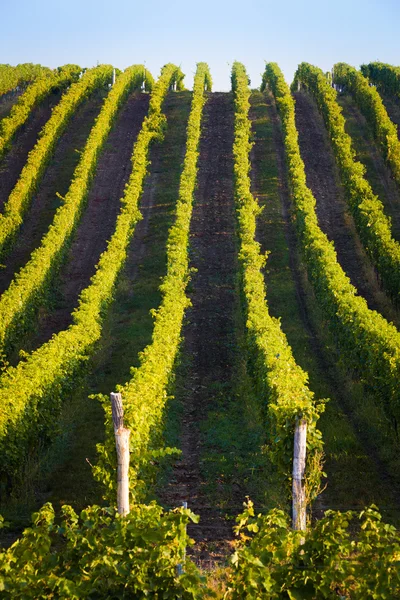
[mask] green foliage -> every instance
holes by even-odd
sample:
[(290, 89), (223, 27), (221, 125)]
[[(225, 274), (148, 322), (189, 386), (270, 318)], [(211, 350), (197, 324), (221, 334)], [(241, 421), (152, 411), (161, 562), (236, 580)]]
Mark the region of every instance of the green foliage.
[(190, 510), (181, 508), (168, 512), (153, 503), (149, 505), (135, 505), (129, 515), (122, 518), (112, 509), (95, 506), (88, 507), (79, 515), (68, 505), (61, 507), (61, 520), (56, 520), (51, 504), (44, 505), (40, 511), (33, 515), (33, 525), (7, 550), (0, 553), (0, 592), (3, 599), (23, 599), (54, 598), (76, 600), (87, 598), (105, 599), (116, 598), (192, 599), (201, 598), (204, 587), (197, 569), (191, 561), (185, 561), (185, 572), (179, 576), (177, 567), (183, 560), (184, 548), (192, 543), (186, 532), (187, 523), (199, 520)]
[(269, 442), (268, 447), (270, 458), (280, 471), (289, 491), (293, 453), (294, 428), (297, 418), (305, 418), (308, 424), (307, 439), (307, 471), (306, 478), (309, 501), (313, 500), (320, 490), (322, 443), (321, 434), (315, 425), (323, 408), (321, 403), (318, 407), (313, 400), (313, 394), (308, 387), (308, 376), (295, 362), (291, 349), (277, 319), (271, 317), (268, 311), (264, 278), (262, 272), (266, 259), (260, 252), (260, 244), (255, 240), (256, 218), (260, 211), (259, 207), (251, 192), (249, 153), (251, 149), (250, 137), (251, 125), (248, 117), (250, 92), (245, 68), (239, 63), (235, 62), (232, 69), (232, 85), (235, 101), (235, 135), (233, 151), (234, 161), (236, 213), (237, 213), (239, 246), (239, 260), (241, 267), (241, 288), (244, 299), (248, 344), (252, 363), (252, 370), (257, 387), (258, 394), (265, 406), (265, 411)]
[(33, 108), (43, 101), (53, 90), (66, 87), (78, 79), (81, 68), (76, 65), (67, 65), (56, 72), (45, 72), (37, 77), (34, 81), (18, 99), (12, 108), (10, 115), (0, 121), (0, 159), (4, 156), (5, 152), (11, 144), (12, 139), (16, 132), (27, 120)]
[(335, 83), (345, 86), (346, 90), (350, 92), (354, 98), (357, 105), (371, 127), (375, 138), (379, 145), (385, 158), (389, 165), (396, 181), (400, 186), (400, 142), (398, 138), (396, 125), (390, 119), (380, 96), (376, 88), (370, 85), (367, 79), (358, 71), (352, 67), (344, 63), (338, 63), (334, 65), (334, 77)]
[[(171, 378), (179, 346), (183, 316), (189, 302), (185, 292), (189, 277), (188, 245), (193, 196), (196, 182), (198, 150), (202, 112), (205, 101), (204, 89), (212, 83), (206, 63), (198, 63), (194, 83), (194, 89), (190, 115), (188, 121), (186, 150), (178, 197), (175, 222), (170, 229), (167, 244), (167, 273), (161, 285), (162, 299), (159, 308), (153, 312), (154, 322), (152, 341), (141, 354), (139, 367), (132, 370), (132, 379), (125, 385), (118, 388), (122, 394), (124, 407), (124, 425), (131, 430), (131, 446), (130, 479), (131, 490), (136, 501), (147, 488), (142, 476), (154, 459), (154, 450), (157, 445), (161, 427), (164, 407), (167, 400), (167, 388)], [(108, 397), (102, 397), (103, 405), (106, 415), (106, 443), (97, 446), (101, 458), (94, 470), (95, 477), (105, 485), (109, 499), (114, 500), (116, 486), (115, 475), (116, 459), (114, 433), (112, 424), (110, 403)]]
[[(183, 508), (168, 512), (155, 504), (145, 505), (135, 503), (130, 514), (122, 519), (113, 509), (90, 506), (78, 516), (70, 506), (64, 506), (58, 519), (49, 503), (33, 516), (33, 525), (8, 549), (0, 552), (0, 594), (2, 598), (160, 598), (201, 599), (209, 592), (194, 565), (187, 558), (183, 575), (178, 576), (178, 565), (183, 563), (183, 549), (191, 543), (186, 532), (187, 524), (199, 519)], [(389, 599), (400, 596), (400, 541), (398, 531), (383, 522), (374, 506), (359, 514), (329, 512), (309, 532), (291, 532), (286, 514), (276, 509), (263, 516), (256, 515), (250, 500), (237, 520), (238, 542), (225, 594), (226, 600), (259, 598), (318, 599), (322, 598)], [(133, 167), (113, 236), (99, 262), (97, 273), (81, 296), (79, 307), (74, 314), (74, 324), (0, 379), (1, 469), (15, 474), (19, 459), (37, 442), (38, 434), (51, 435), (51, 421), (57, 418), (61, 396), (70, 385), (76, 386), (76, 376), (100, 334), (102, 317), (112, 295), (113, 286), (124, 259), (128, 242), (140, 215), (137, 205), (148, 161), (149, 142), (160, 137), (165, 124), (161, 112), (161, 103), (177, 69), (168, 64), (153, 89), (150, 109), (132, 154)], [(123, 388), (126, 422), (131, 429), (134, 493), (140, 488), (140, 471), (148, 462), (172, 451), (154, 445), (161, 422), (161, 412), (179, 341), (183, 312), (187, 304), (185, 289), (189, 274), (187, 252), (192, 199), (197, 169), (198, 144), (205, 88), (211, 84), (207, 67), (200, 62), (196, 75), (185, 160), (181, 181), (176, 221), (170, 231), (168, 246), (168, 273), (162, 284), (163, 300), (155, 315), (153, 342), (143, 353), (141, 366), (133, 372), (131, 380)], [(316, 418), (305, 374), (297, 370), (278, 322), (267, 315), (261, 269), (263, 261), (254, 238), (257, 207), (249, 189), (249, 137), (247, 76), (243, 67), (237, 63), (233, 67), (236, 102), (235, 168), (243, 289), (247, 310), (249, 337), (255, 357), (254, 367), (265, 395), (277, 405), (268, 414), (268, 420), (279, 422), (280, 416), (288, 414), (286, 433), (292, 426), (292, 418), (305, 412)], [(298, 225), (310, 271), (324, 306), (333, 312), (336, 325), (346, 313), (340, 302), (349, 304), (352, 318), (360, 324), (351, 299), (357, 299), (344, 273), (342, 280), (332, 247), (320, 231), (315, 216), (315, 201), (305, 184), (304, 166), (298, 150), (293, 101), (277, 65), (267, 65), (263, 81), (273, 88), (282, 117), (292, 190), (296, 203)], [(98, 474), (112, 489), (115, 476), (114, 436), (110, 424)], [(257, 345), (257, 336), (267, 336), (269, 345)], [(361, 303), (371, 324), (376, 316)], [(342, 330), (346, 333), (353, 320), (348, 318)], [(344, 284), (343, 290), (332, 285), (334, 280)], [(295, 401), (303, 402), (300, 414)], [(287, 380), (282, 389), (280, 375)], [(0, 528), (7, 526), (0, 516)]]
[[(125, 75), (120, 77), (106, 100), (87, 141), (73, 176), (73, 180), (60, 208), (56, 212), (53, 222), (38, 248), (33, 252), (29, 261), (15, 277), (8, 289), (3, 294), (0, 301), (0, 349), (6, 352), (23, 331), (30, 327), (36, 310), (49, 290), (52, 280), (60, 265), (81, 215), (90, 185), (94, 175), (99, 155), (119, 109), (132, 87), (140, 87), (142, 79), (141, 66), (135, 66), (128, 70)], [(112, 67), (106, 64), (87, 71), (77, 83), (72, 85), (53, 112), (51, 117), (43, 129), (39, 140), (32, 151), (16, 185), (12, 192), (6, 205), (3, 217), (0, 221), (0, 243), (13, 235), (21, 224), (23, 213), (33, 195), (49, 161), (56, 143), (78, 106), (94, 89), (109, 82), (112, 74)]]
[(51, 70), (38, 64), (28, 63), (23, 63), (14, 67), (7, 64), (0, 64), (0, 96), (7, 93), (18, 87), (24, 87), (29, 83), (45, 73), (50, 73)]
[[(85, 598), (113, 598), (198, 599), (213, 596), (191, 559), (184, 560), (184, 550), (194, 542), (187, 536), (187, 524), (200, 521), (190, 510), (181, 508), (166, 512), (154, 502), (148, 505), (136, 504), (128, 515), (122, 518), (112, 508), (88, 507), (78, 515), (70, 506), (64, 505), (57, 519), (51, 504), (46, 504), (33, 517), (33, 523), (9, 549), (0, 552), (0, 596), (5, 599), (56, 598), (74, 600)], [(239, 537), (227, 576), (224, 600), (265, 599), (318, 600), (322, 599), (387, 600), (400, 597), (400, 536), (394, 527), (383, 522), (374, 505), (360, 513), (327, 511), (324, 518), (306, 532), (295, 532), (290, 529), (287, 516), (280, 510), (274, 509), (263, 515), (255, 515), (253, 504), (248, 500), (242, 513), (237, 518), (236, 533)], [(184, 566), (184, 573), (178, 574), (178, 565)]]
[[(107, 83), (110, 79), (112, 70), (111, 66), (104, 65), (87, 71), (80, 80), (72, 84), (53, 111), (51, 116), (40, 132), (38, 141), (28, 156), (27, 161), (14, 188), (5, 204), (3, 213), (0, 217), (0, 256), (4, 257), (12, 245), (19, 228), (21, 226), (24, 214), (27, 210), (48, 165), (50, 161), (56, 144), (66, 127), (70, 119), (81, 102), (90, 95), (93, 90)], [(63, 70), (60, 75), (39, 79), (28, 88), (21, 100), (31, 91), (33, 96), (34, 91), (38, 92), (44, 88), (43, 93), (48, 92), (59, 81), (66, 83), (71, 82), (72, 75), (66, 76)], [(26, 118), (31, 109), (26, 101), (20, 111), (27, 111)], [(13, 116), (13, 110), (10, 116), (10, 120)], [(13, 109), (19, 108), (16, 104)], [(71, 72), (76, 76), (76, 71)], [(4, 339), (0, 334), (0, 340)], [(3, 119), (3, 124), (7, 119)], [(71, 71), (67, 70), (67, 74)]]
[[(184, 79), (184, 75), (180, 69), (180, 68), (176, 69), (175, 69), (174, 73), (170, 81), (170, 87), (174, 87), (175, 86), (177, 91), (181, 91), (185, 90), (183, 82)], [(166, 64), (164, 68), (165, 68), (169, 67)]]
[[(187, 536), (187, 524), (200, 521), (190, 510), (181, 508), (168, 512), (152, 502), (148, 505), (136, 504), (128, 515), (121, 518), (114, 509), (89, 506), (78, 515), (70, 506), (62, 506), (60, 517), (56, 519), (51, 504), (46, 504), (33, 517), (33, 525), (8, 549), (0, 552), (0, 590), (2, 598), (62, 598), (73, 600), (83, 598), (164, 598), (201, 599), (211, 592), (190, 558), (184, 561), (184, 550), (194, 542)], [(322, 599), (389, 600), (400, 595), (400, 536), (394, 527), (383, 522), (377, 509), (373, 506), (359, 513), (330, 511), (307, 532), (295, 532), (290, 529), (287, 516), (280, 510), (273, 509), (265, 515), (255, 514), (252, 502), (248, 501), (242, 514), (237, 517), (236, 532), (239, 538), (231, 562), (233, 566), (228, 574), (224, 600), (263, 599), (318, 600)], [(178, 565), (184, 566), (184, 574), (178, 575)]]
[(372, 63), (361, 65), (360, 69), (363, 75), (371, 81), (377, 88), (385, 93), (399, 97), (400, 97), (400, 67), (378, 62), (372, 62)]
[[(153, 140), (161, 138), (165, 119), (161, 112), (161, 107), (171, 79), (175, 75), (177, 67), (167, 64), (153, 89), (148, 114), (144, 121), (133, 150), (132, 161), (132, 172), (121, 201), (122, 207), (116, 223), (115, 231), (99, 261), (90, 285), (81, 293), (78, 306), (73, 315), (73, 324), (66, 330), (61, 332), (18, 364), (16, 368), (9, 368), (0, 379), (0, 454), (2, 458), (0, 469), (0, 474), (13, 478), (17, 475), (24, 457), (37, 446), (38, 437), (45, 443), (57, 429), (57, 420), (62, 400), (71, 388), (79, 386), (79, 375), (101, 334), (102, 321), (108, 305), (111, 301), (115, 282), (126, 256), (126, 250), (136, 223), (141, 217), (138, 204), (148, 164), (149, 145)], [(74, 180), (67, 195), (71, 202), (66, 215), (54, 222), (51, 229), (53, 247), (44, 245), (38, 251), (54, 253), (58, 251), (57, 243), (65, 236), (64, 228), (70, 226), (69, 212), (76, 213), (74, 203), (81, 202), (88, 189), (89, 179), (93, 174), (99, 151), (107, 136), (112, 120), (122, 102), (136, 82), (142, 81), (143, 67), (132, 67), (120, 76), (107, 98), (86, 145)], [(38, 278), (46, 263), (44, 260), (36, 265)], [(58, 215), (68, 206), (67, 200)]]
[(325, 313), (341, 353), (349, 367), (356, 370), (363, 381), (372, 388), (377, 402), (381, 403), (391, 419), (400, 420), (400, 393), (398, 383), (400, 372), (400, 335), (396, 328), (375, 311), (369, 310), (365, 299), (357, 295), (356, 290), (338, 263), (336, 253), (333, 245), (319, 227), (315, 209), (316, 201), (306, 184), (306, 177), (298, 143), (298, 135), (295, 124), (294, 100), (279, 68), (275, 63), (268, 63), (263, 78), (263, 87), (268, 85), (274, 94), (282, 122), (290, 185), (295, 205), (296, 223), (306, 265), (318, 300), (322, 309)]
[[(236, 531), (240, 538), (237, 550), (231, 559), (234, 567), (225, 596), (227, 600), (261, 599), (269, 600), (285, 598), (293, 600), (314, 600), (344, 598), (357, 600), (398, 598), (400, 591), (400, 536), (393, 526), (383, 523), (375, 507), (368, 508), (357, 515), (351, 512), (344, 513), (327, 511), (324, 518), (317, 522), (314, 528), (302, 533), (290, 530), (288, 520), (282, 511), (275, 509), (264, 515), (255, 515), (253, 505), (250, 500), (245, 507), (245, 511), (238, 517)], [(358, 530), (355, 539), (350, 538), (349, 528)]]
[(390, 219), (384, 213), (383, 205), (379, 198), (374, 194), (370, 185), (364, 176), (365, 168), (360, 162), (354, 160), (354, 152), (350, 137), (345, 130), (345, 121), (342, 115), (342, 110), (336, 99), (336, 92), (329, 84), (325, 76), (321, 70), (306, 63), (301, 63), (295, 75), (293, 86), (300, 82), (307, 88), (314, 98), (325, 121), (331, 140), (349, 206), (353, 216), (361, 241), (376, 267), (381, 277), (383, 285), (396, 302), (400, 301), (400, 245), (392, 236)]

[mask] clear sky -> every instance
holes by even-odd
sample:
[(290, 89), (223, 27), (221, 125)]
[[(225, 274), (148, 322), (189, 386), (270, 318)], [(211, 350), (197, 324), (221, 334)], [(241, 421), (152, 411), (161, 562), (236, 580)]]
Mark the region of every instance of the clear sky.
[(211, 69), (215, 90), (227, 90), (230, 86), (230, 65), (235, 59), (244, 62), (254, 87), (259, 86), (265, 61), (277, 61), (290, 83), (298, 63), (306, 61), (328, 70), (335, 62), (344, 61), (358, 67), (361, 63), (376, 60), (400, 65), (400, 0), (273, 0), (204, 0), (200, 2), (176, 0), (61, 0), (0, 0), (1, 16), (0, 63), (34, 62), (53, 67), (68, 63), (76, 63), (84, 67), (94, 66), (98, 62), (110, 63), (120, 68), (144, 61), (154, 76), (158, 75), (161, 67), (168, 61), (181, 66), (186, 75), (186, 86), (191, 86), (196, 62), (207, 61)]

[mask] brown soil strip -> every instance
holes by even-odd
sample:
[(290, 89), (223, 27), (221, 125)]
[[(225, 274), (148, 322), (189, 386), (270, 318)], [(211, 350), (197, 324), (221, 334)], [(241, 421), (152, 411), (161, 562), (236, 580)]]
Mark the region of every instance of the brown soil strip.
[(61, 97), (61, 93), (52, 94), (33, 110), (27, 121), (17, 132), (12, 143), (11, 148), (0, 163), (0, 210), (3, 210), (4, 205), (16, 183), (23, 168), (27, 160), (28, 155), (35, 145), (40, 131), (51, 115), (52, 108), (58, 103)]
[[(292, 277), (294, 281), (298, 306), (305, 329), (311, 335), (311, 323), (308, 317), (305, 300), (305, 294), (302, 286), (298, 258), (298, 248), (297, 237), (292, 218), (292, 211), (290, 195), (288, 185), (288, 176), (286, 164), (285, 151), (280, 119), (274, 100), (270, 94), (265, 94), (265, 100), (267, 107), (268, 117), (273, 127), (273, 141), (276, 151), (275, 158), (279, 175), (278, 192), (281, 202), (282, 218), (285, 224), (285, 232), (289, 253), (289, 264)], [(255, 140), (251, 153), (251, 164), (252, 192), (259, 200), (266, 196), (257, 191), (262, 185), (261, 174), (257, 167), (261, 162), (266, 149), (263, 140)], [(262, 219), (258, 219), (256, 237), (261, 246), (261, 251), (265, 252), (271, 249), (267, 239), (265, 223)], [(254, 109), (250, 109), (249, 117), (251, 120), (256, 118)], [(259, 203), (264, 205), (265, 200)], [(268, 301), (268, 288), (267, 290), (267, 303)], [(279, 314), (275, 315), (279, 319)]]
[(232, 381), (233, 358), (232, 345), (234, 334), (235, 265), (233, 174), (233, 108), (231, 95), (226, 93), (213, 93), (205, 104), (200, 147), (198, 181), (191, 226), (191, 265), (198, 270), (192, 277), (190, 295), (192, 306), (188, 311), (184, 332), (183, 353), (189, 360), (182, 392), (184, 407), (181, 438), (182, 457), (174, 466), (171, 482), (162, 495), (163, 502), (170, 506), (179, 506), (183, 501), (187, 501), (190, 509), (200, 516), (200, 524), (189, 526), (189, 533), (196, 541), (195, 554), (199, 560), (210, 557), (210, 544), (214, 545), (214, 556), (224, 554), (233, 536), (232, 525), (225, 521), (220, 512), (212, 508), (202, 490), (205, 483), (202, 478), (201, 467), (201, 422), (205, 420), (208, 410), (215, 408), (213, 401), (213, 387)]
[(45, 173), (37, 194), (33, 200), (31, 207), (24, 219), (17, 241), (8, 257), (4, 260), (5, 266), (0, 272), (0, 293), (7, 289), (15, 274), (29, 259), (31, 252), (40, 245), (40, 241), (48, 228), (60, 203), (57, 192), (63, 197), (67, 192), (76, 166), (79, 161), (79, 153), (82, 149), (103, 103), (103, 95), (96, 93), (79, 107), (57, 145), (54, 156)]
[(400, 99), (393, 96), (390, 96), (381, 92), (380, 93), (381, 97), (385, 107), (392, 122), (396, 124), (397, 126), (399, 136), (400, 138)]
[(149, 98), (148, 94), (132, 93), (129, 97), (121, 111), (106, 143), (105, 149), (100, 157), (95, 177), (90, 190), (86, 208), (67, 256), (66, 265), (62, 270), (58, 284), (56, 305), (53, 311), (41, 319), (36, 338), (33, 343), (35, 348), (47, 341), (53, 334), (65, 329), (72, 323), (71, 314), (78, 301), (79, 294), (89, 283), (102, 252), (106, 249), (107, 241), (113, 233), (115, 222), (121, 206), (120, 202), (131, 171), (131, 157), (134, 143), (148, 108)]
[(361, 154), (355, 157), (366, 165), (366, 175), (374, 192), (381, 200), (385, 206), (385, 210), (392, 220), (392, 231), (395, 239), (400, 240), (400, 194), (399, 189), (394, 180), (390, 169), (385, 162), (382, 152), (375, 141), (371, 130), (366, 120), (350, 96), (348, 95), (344, 97), (339, 95), (338, 100), (343, 109), (343, 114), (346, 119), (350, 118), (357, 126), (358, 144), (353, 145), (358, 153), (366, 153), (372, 164), (366, 163)]
[(366, 255), (356, 234), (354, 222), (347, 209), (343, 191), (341, 187), (333, 153), (323, 121), (313, 100), (305, 92), (299, 92), (295, 94), (296, 108), (296, 124), (299, 134), (299, 140), (301, 155), (305, 164), (307, 184), (313, 192), (317, 202), (317, 213), (320, 227), (328, 237), (334, 243), (339, 262), (360, 295), (365, 298), (370, 309), (379, 311), (390, 321), (400, 321), (379, 285), (377, 276)]
[[(279, 115), (274, 101), (271, 95), (265, 94), (269, 119), (273, 127), (273, 140), (276, 152), (275, 158), (279, 177), (278, 186), (278, 191), (281, 202), (282, 215), (285, 225), (285, 232), (289, 253), (290, 273), (294, 283), (299, 314), (312, 352), (315, 358), (320, 375), (325, 381), (328, 387), (330, 398), (334, 399), (339, 409), (350, 423), (354, 434), (365, 454), (367, 460), (359, 463), (360, 467), (366, 466), (365, 478), (369, 478), (373, 472), (375, 478), (379, 480), (392, 507), (398, 512), (400, 505), (398, 500), (400, 489), (400, 484), (389, 470), (386, 462), (380, 457), (379, 450), (366, 432), (364, 427), (353, 410), (349, 398), (352, 394), (348, 389), (348, 385), (336, 367), (333, 361), (333, 356), (329, 354), (309, 314), (306, 286), (306, 276), (299, 263), (300, 254), (295, 226), (292, 216), (292, 206), (288, 184), (288, 178), (282, 129)], [(328, 491), (318, 498), (313, 507), (313, 516), (320, 519), (326, 510), (338, 508), (334, 505), (336, 498), (334, 489), (329, 487), (328, 477)], [(265, 150), (263, 142), (256, 140), (252, 153), (252, 172), (254, 193), (261, 184), (260, 175), (257, 169), (257, 165), (262, 154)], [(257, 236), (263, 251), (269, 249), (263, 226), (262, 218), (258, 221)], [(357, 508), (358, 498), (351, 496), (348, 502), (348, 507)], [(329, 478), (330, 469), (336, 469), (335, 464), (326, 464)], [(274, 317), (280, 318), (279, 312), (271, 310)], [(285, 329), (284, 321), (281, 326)]]

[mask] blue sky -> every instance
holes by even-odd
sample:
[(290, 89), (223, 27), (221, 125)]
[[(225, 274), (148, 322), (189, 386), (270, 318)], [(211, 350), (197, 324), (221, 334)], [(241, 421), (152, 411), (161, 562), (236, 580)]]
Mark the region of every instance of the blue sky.
[(165, 62), (179, 63), (186, 74), (186, 85), (191, 87), (196, 61), (207, 61), (213, 76), (215, 90), (229, 90), (230, 65), (236, 59), (245, 64), (254, 87), (259, 86), (265, 61), (277, 61), (290, 83), (298, 63), (304, 61), (311, 62), (326, 71), (336, 62), (344, 61), (358, 67), (361, 63), (376, 60), (400, 65), (400, 45), (399, 40), (400, 4), (399, 0), (340, 0), (332, 1), (316, 0), (263, 0), (204, 0), (200, 3), (180, 0), (113, 0), (0, 0), (2, 29), (0, 41), (0, 62), (14, 64), (21, 62), (36, 62), (52, 67), (67, 63), (76, 63), (86, 68), (104, 62), (123, 68), (131, 64), (145, 62), (155, 77)]

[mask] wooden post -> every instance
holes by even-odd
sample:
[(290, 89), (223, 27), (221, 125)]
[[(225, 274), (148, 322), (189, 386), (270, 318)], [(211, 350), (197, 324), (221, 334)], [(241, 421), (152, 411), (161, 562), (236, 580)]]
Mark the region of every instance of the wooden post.
[(306, 531), (306, 504), (305, 485), (304, 480), (305, 476), (306, 456), (307, 423), (305, 419), (297, 419), (295, 428), (294, 441), (293, 475), (292, 490), (292, 526), (294, 530)]
[(125, 516), (130, 512), (129, 499), (129, 471), (130, 449), (129, 439), (131, 430), (124, 428), (123, 417), (123, 412), (122, 397), (120, 393), (111, 393), (110, 398), (112, 406), (112, 415), (115, 435), (118, 465), (117, 470), (117, 504), (118, 512), (121, 516)]
[[(177, 568), (178, 576), (180, 576), (184, 573), (186, 560), (186, 546), (185, 549), (183, 551), (183, 557), (182, 555), (183, 562), (178, 564)], [(189, 508), (188, 507), (187, 501), (183, 501), (182, 506), (185, 509)]]
[(112, 86), (114, 86), (116, 79), (116, 70), (117, 69), (113, 68), (112, 81)]

